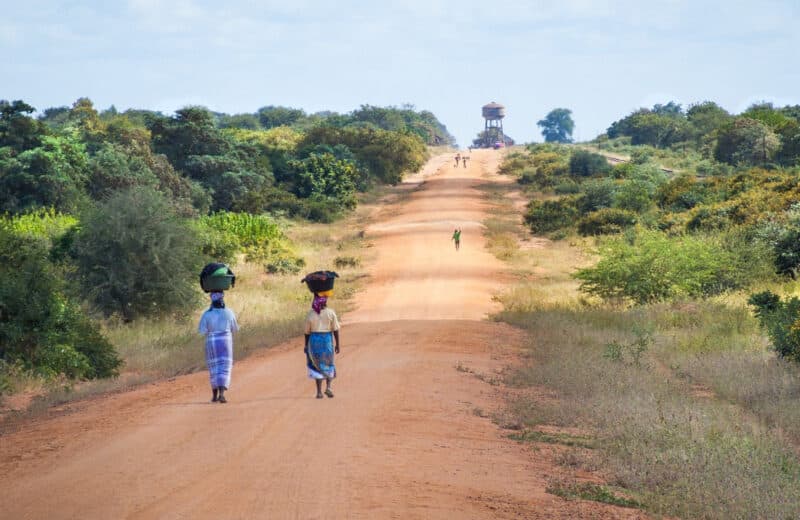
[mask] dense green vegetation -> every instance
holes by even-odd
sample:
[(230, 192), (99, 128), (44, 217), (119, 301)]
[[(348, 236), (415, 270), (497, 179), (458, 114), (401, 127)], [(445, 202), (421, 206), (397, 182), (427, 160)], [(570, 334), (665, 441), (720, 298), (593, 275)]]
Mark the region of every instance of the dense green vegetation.
[[(532, 195), (525, 218), (532, 232), (560, 238), (573, 234), (598, 237), (600, 262), (577, 273), (584, 291), (607, 299), (646, 302), (691, 297), (705, 297), (774, 280), (779, 276), (795, 276), (800, 262), (797, 238), (800, 234), (800, 152), (796, 145), (800, 113), (798, 107), (777, 108), (767, 104), (756, 105), (735, 117), (712, 103), (697, 104), (684, 111), (679, 104), (670, 103), (637, 111), (616, 122), (590, 146), (534, 145), (510, 155), (500, 171), (516, 176)], [(597, 149), (627, 154), (630, 158), (613, 165)]]
[[(530, 340), (521, 369), (508, 375), (507, 383), (517, 388), (509, 410), (499, 418), (521, 442), (561, 444), (555, 459), (565, 477), (550, 485), (548, 492), (606, 502), (621, 497), (657, 516), (688, 518), (796, 518), (800, 512), (797, 452), (800, 441), (800, 417), (796, 404), (800, 379), (800, 302), (796, 278), (800, 256), (800, 164), (792, 134), (798, 120), (798, 107), (757, 106), (736, 117), (707, 102), (686, 112), (673, 103), (636, 112), (612, 125), (608, 134), (581, 146), (533, 145), (508, 156), (501, 171), (515, 176), (531, 200), (524, 219), (529, 231), (555, 239), (547, 247), (521, 248), (511, 255), (521, 280), (499, 298), (505, 308), (497, 318), (529, 330)], [(609, 485), (585, 489), (586, 473), (596, 472)]]
[(358, 193), (378, 185), (398, 183), (405, 172), (416, 171), (428, 157), (427, 145), (453, 144), (453, 138), (432, 113), (412, 108), (363, 106), (348, 114), (325, 112), (310, 115), (299, 109), (269, 105), (249, 114), (220, 114), (198, 106), (183, 107), (171, 115), (145, 110), (96, 110), (90, 100), (81, 98), (70, 107), (46, 108), (35, 118), (35, 108), (22, 101), (0, 101), (0, 251), (4, 280), (0, 303), (0, 393), (8, 390), (4, 373), (23, 370), (78, 379), (115, 375), (121, 362), (101, 332), (101, 318), (130, 323), (140, 318), (185, 317), (198, 303), (197, 273), (202, 264), (215, 259), (233, 263), (239, 255), (261, 264), (267, 273), (295, 273), (304, 265), (278, 222), (283, 217), (331, 222), (356, 207)]

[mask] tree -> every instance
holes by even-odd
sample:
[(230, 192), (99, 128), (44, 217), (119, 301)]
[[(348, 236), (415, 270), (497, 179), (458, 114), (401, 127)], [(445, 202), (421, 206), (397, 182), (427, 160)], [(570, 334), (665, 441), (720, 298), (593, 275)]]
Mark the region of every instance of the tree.
[(85, 194), (85, 184), (88, 178), (88, 158), (83, 144), (72, 135), (63, 136), (42, 136), (41, 145), (13, 156), (0, 150), (0, 209), (16, 213), (31, 208), (50, 206), (63, 211), (74, 211)]
[(301, 109), (270, 105), (260, 108), (257, 113), (260, 123), (263, 128), (268, 129), (280, 126), (289, 126), (306, 117), (305, 112)]
[(713, 153), (717, 160), (733, 165), (744, 165), (749, 166), (753, 165), (764, 164), (771, 160), (780, 146), (780, 141), (774, 132), (762, 122), (754, 119), (741, 117), (719, 129), (717, 143)]
[(74, 251), (83, 287), (93, 303), (107, 315), (117, 314), (127, 321), (144, 316), (161, 316), (173, 313), (184, 313), (192, 309), (196, 302), (197, 292), (195, 281), (203, 260), (198, 254), (195, 233), (186, 221), (178, 217), (169, 201), (159, 193), (149, 188), (140, 186), (117, 192), (88, 215), (75, 241)]
[(317, 154), (313, 153), (301, 161), (292, 161), (291, 165), (295, 172), (298, 179), (297, 188), (297, 195), (303, 198), (314, 198), (325, 201), (342, 209), (353, 209), (356, 205), (355, 191), (356, 187), (357, 170), (354, 163), (350, 161), (338, 159), (331, 153)]
[(569, 172), (573, 175), (583, 177), (587, 177), (608, 172), (611, 168), (606, 157), (602, 155), (587, 150), (577, 149), (572, 154), (569, 161)]
[(730, 121), (731, 117), (729, 113), (714, 102), (707, 101), (690, 106), (686, 113), (687, 119), (693, 129), (695, 140), (699, 141), (705, 136), (711, 133)]
[(27, 115), (35, 111), (35, 108), (20, 100), (9, 102), (5, 100), (0, 100), (0, 147), (10, 147), (17, 153), (38, 146), (41, 138), (44, 133), (44, 125)]
[(0, 287), (0, 360), (21, 363), (25, 367), (46, 375), (64, 375), (71, 378), (87, 378), (108, 377), (116, 374), (121, 362), (112, 346), (76, 303), (66, 298), (64, 277), (49, 260), (49, 251), (45, 240), (35, 237), (21, 236), (0, 226), (0, 276), (4, 280)]
[(537, 122), (537, 125), (542, 128), (542, 134), (546, 142), (572, 143), (572, 134), (574, 127), (574, 123), (571, 117), (571, 110), (564, 108), (556, 108), (549, 112), (545, 118)]

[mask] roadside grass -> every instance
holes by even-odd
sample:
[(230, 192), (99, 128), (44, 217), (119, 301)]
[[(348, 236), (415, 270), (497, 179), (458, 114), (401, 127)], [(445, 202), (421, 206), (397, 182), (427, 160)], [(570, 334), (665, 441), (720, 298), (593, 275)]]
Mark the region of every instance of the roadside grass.
[[(495, 189), (486, 196), (497, 209), (486, 223), (487, 249), (506, 261), (519, 281), (495, 298), (505, 309), (493, 318), (527, 329), (531, 341), (522, 356), (523, 365), (505, 376), (506, 385), (553, 397), (528, 397), (530, 392), (514, 392), (505, 420), (522, 428), (510, 436), (522, 442), (551, 443), (569, 447), (557, 462), (591, 471), (600, 470), (610, 486), (561, 481), (551, 485), (548, 491), (566, 498), (579, 498), (626, 505), (615, 489), (636, 498), (627, 507), (640, 507), (655, 514), (691, 518), (800, 518), (800, 406), (800, 367), (776, 358), (746, 303), (747, 294), (726, 295), (703, 301), (690, 301), (635, 307), (613, 305), (581, 295), (571, 273), (592, 262), (587, 240), (551, 241), (542, 238), (520, 239), (522, 224), (512, 210), (507, 191), (499, 195)], [(586, 431), (586, 439), (550, 432), (553, 428)], [(517, 237), (517, 251), (503, 237)]]
[[(792, 448), (774, 428), (747, 409), (722, 400), (695, 397), (686, 381), (661, 368), (659, 353), (670, 346), (672, 329), (659, 330), (653, 316), (662, 316), (662, 309), (634, 309), (580, 308), (543, 305), (538, 309), (524, 312), (502, 312), (498, 318), (531, 331), (530, 362), (509, 377), (507, 382), (515, 387), (542, 386), (554, 390), (558, 399), (551, 401), (520, 399), (510, 407), (526, 428), (548, 425), (579, 428), (594, 432), (595, 451), (585, 462), (598, 465), (611, 477), (610, 484), (634, 491), (645, 508), (655, 513), (690, 518), (796, 518), (800, 513), (800, 464)], [(635, 325), (654, 329), (654, 342), (641, 365), (611, 360), (606, 347), (613, 342), (630, 342), (636, 339)], [(761, 375), (750, 366), (731, 376), (748, 388)], [(746, 330), (727, 328), (728, 338), (749, 335)], [(722, 311), (711, 304), (700, 312), (718, 316)], [(671, 309), (670, 318), (675, 319), (678, 311)], [(691, 322), (692, 314), (681, 318)]]
[(589, 500), (613, 505), (622, 507), (635, 508), (640, 508), (642, 505), (637, 501), (619, 496), (609, 487), (587, 482), (574, 482), (555, 480), (550, 483), (546, 489), (547, 492), (569, 500), (574, 499)]
[[(295, 245), (298, 253), (306, 262), (305, 270), (295, 274), (268, 274), (264, 265), (241, 258), (232, 267), (237, 277), (235, 287), (225, 294), (226, 305), (236, 312), (241, 329), (234, 339), (234, 354), (236, 359), (242, 359), (255, 351), (274, 346), (302, 334), (302, 324), (310, 302), (310, 293), (300, 280), (305, 273), (320, 270), (336, 270), (340, 276), (331, 305), (340, 314), (350, 309), (350, 300), (363, 284), (366, 277), (364, 267), (372, 258), (362, 230), (363, 212), (371, 211), (367, 205), (348, 217), (331, 225), (285, 221), (286, 232)], [(64, 379), (46, 381), (21, 371), (12, 383), (14, 389), (34, 396), (24, 411), (16, 414), (38, 414), (51, 407), (105, 393), (122, 391), (143, 384), (205, 369), (203, 338), (196, 329), (200, 316), (207, 308), (205, 304), (188, 317), (141, 320), (127, 324), (110, 320), (103, 324), (104, 331), (124, 361), (120, 376), (116, 378), (74, 383)]]
[(594, 443), (592, 437), (584, 436), (572, 435), (564, 433), (548, 433), (536, 430), (528, 430), (520, 433), (512, 434), (508, 437), (514, 440), (525, 442), (537, 442), (590, 449), (594, 447)]

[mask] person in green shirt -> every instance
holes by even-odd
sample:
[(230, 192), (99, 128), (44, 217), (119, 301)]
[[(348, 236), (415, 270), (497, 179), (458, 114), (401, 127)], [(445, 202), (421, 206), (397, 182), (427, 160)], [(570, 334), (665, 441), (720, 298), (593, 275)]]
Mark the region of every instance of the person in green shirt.
[(461, 232), (460, 228), (456, 228), (454, 231), (452, 238), (455, 244), (455, 249), (458, 250), (460, 249), (460, 244)]

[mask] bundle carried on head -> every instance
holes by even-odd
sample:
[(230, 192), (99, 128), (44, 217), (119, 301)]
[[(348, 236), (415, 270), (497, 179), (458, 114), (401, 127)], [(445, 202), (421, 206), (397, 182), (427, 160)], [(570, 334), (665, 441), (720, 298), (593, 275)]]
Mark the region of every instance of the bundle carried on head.
[(301, 281), (301, 283), (306, 283), (310, 291), (321, 296), (328, 296), (333, 292), (335, 278), (338, 278), (338, 273), (331, 271), (318, 271), (307, 274)]
[(224, 263), (209, 263), (203, 269), (200, 274), (200, 281), (201, 287), (206, 293), (224, 291), (233, 288), (235, 284), (235, 276), (231, 269)]

